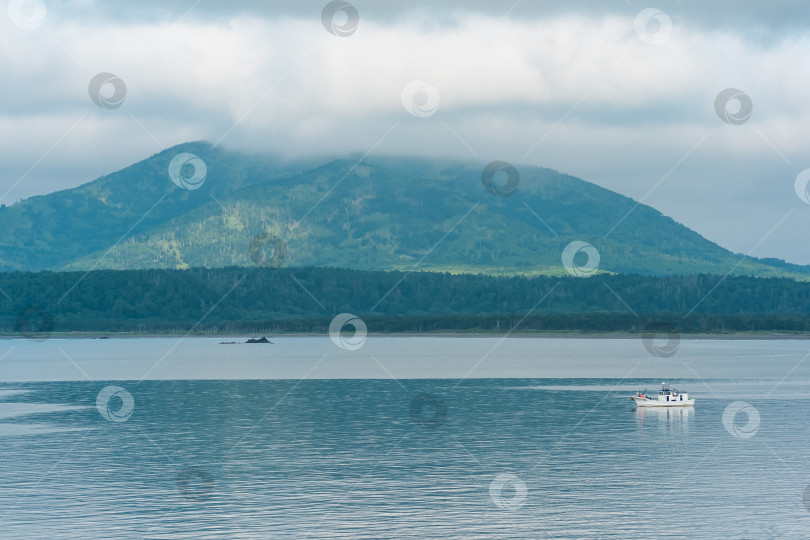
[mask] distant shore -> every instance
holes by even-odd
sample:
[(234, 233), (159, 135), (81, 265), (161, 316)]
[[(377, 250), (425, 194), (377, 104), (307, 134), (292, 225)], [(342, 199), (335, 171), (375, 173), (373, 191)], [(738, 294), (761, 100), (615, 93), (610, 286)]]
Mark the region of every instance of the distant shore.
[[(261, 334), (207, 333), (198, 333), (146, 332), (142, 333), (122, 332), (118, 333), (114, 332), (105, 333), (97, 332), (54, 332), (49, 334), (29, 337), (16, 333), (0, 333), (0, 339), (21, 339), (37, 341), (45, 341), (49, 339), (94, 339), (181, 338), (185, 337), (194, 338), (204, 337), (217, 339), (244, 340), (265, 336), (269, 339), (285, 337), (329, 337), (329, 333), (297, 332), (285, 332)], [(642, 333), (635, 332), (591, 332), (563, 331), (547, 332), (538, 331), (502, 332), (438, 332), (369, 332), (368, 337), (409, 337), (476, 338), (560, 338), (587, 339), (642, 339)], [(684, 333), (677, 335), (680, 340), (801, 340), (810, 339), (810, 333), (796, 332), (780, 332), (765, 331), (761, 332), (724, 332), (712, 333), (704, 332)], [(667, 339), (664, 334), (660, 339)]]

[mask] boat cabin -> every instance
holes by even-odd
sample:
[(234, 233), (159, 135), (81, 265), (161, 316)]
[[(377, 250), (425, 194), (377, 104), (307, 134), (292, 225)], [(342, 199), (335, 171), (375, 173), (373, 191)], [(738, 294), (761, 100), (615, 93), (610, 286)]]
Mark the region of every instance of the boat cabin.
[(684, 393), (681, 393), (676, 389), (670, 386), (666, 383), (662, 381), (662, 388), (658, 391), (660, 401), (688, 401), (688, 394)]

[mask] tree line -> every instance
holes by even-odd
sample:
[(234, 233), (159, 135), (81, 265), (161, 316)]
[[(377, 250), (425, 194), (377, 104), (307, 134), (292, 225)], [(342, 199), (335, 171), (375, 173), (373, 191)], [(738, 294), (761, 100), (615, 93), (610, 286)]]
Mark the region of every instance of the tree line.
[(48, 331), (139, 332), (325, 332), (333, 316), (347, 311), (365, 319), (370, 332), (492, 331), (642, 331), (652, 321), (663, 322), (681, 332), (704, 331), (781, 331), (804, 332), (810, 330), (810, 283), (778, 278), (708, 275), (654, 277), (633, 275), (599, 275), (588, 278), (560, 277), (498, 277), (427, 272), (369, 271), (329, 268), (231, 268), (220, 269), (95, 271), (87, 272), (12, 272), (0, 274), (0, 329), (3, 333)]

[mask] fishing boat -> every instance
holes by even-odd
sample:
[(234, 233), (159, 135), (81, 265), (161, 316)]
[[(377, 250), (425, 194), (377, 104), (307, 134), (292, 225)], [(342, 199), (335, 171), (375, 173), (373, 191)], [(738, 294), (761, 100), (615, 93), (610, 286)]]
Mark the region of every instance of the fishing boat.
[(630, 399), (634, 401), (638, 407), (686, 407), (694, 405), (694, 398), (689, 398), (687, 393), (679, 391), (665, 382), (661, 382), (662, 386), (658, 393), (657, 397), (654, 397), (646, 395), (646, 388), (644, 392), (638, 391), (636, 395), (631, 396)]

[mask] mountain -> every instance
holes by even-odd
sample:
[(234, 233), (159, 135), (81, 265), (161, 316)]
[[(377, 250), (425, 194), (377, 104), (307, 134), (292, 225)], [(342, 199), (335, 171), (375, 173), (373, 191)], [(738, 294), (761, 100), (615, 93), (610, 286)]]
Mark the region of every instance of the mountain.
[[(599, 271), (656, 275), (710, 273), (809, 278), (810, 268), (772, 259), (757, 259), (734, 254), (650, 207), (586, 181), (545, 168), (518, 165), (519, 182), (512, 196), (505, 196), (498, 176), (488, 192), (481, 177), (485, 164), (398, 157), (315, 159), (286, 162), (274, 157), (240, 154), (199, 141), (175, 146), (128, 167), (76, 188), (31, 198), (0, 209), (0, 270), (68, 270), (253, 266), (325, 266), (364, 269), (413, 269), (485, 274), (566, 275), (560, 256), (573, 240), (591, 243), (600, 253)], [(168, 171), (173, 159), (183, 152), (198, 156), (205, 164), (205, 178), (190, 190), (174, 185)], [(195, 167), (187, 164), (180, 172), (194, 184)], [(575, 264), (584, 264), (587, 255), (580, 253)]]

